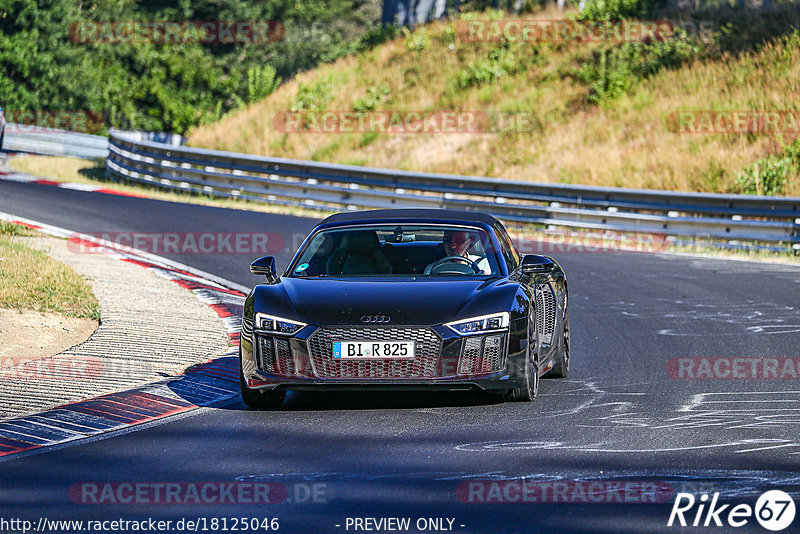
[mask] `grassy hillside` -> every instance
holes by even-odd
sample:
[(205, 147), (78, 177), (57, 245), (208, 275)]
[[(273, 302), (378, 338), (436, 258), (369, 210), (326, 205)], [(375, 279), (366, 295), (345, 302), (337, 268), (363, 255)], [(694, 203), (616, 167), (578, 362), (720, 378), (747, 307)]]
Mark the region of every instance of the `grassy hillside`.
[[(230, 114), (217, 123), (193, 129), (189, 138), (190, 145), (251, 153), (383, 167), (554, 182), (720, 192), (740, 192), (800, 195), (800, 142), (793, 142), (797, 134), (684, 134), (674, 132), (674, 112), (692, 110), (763, 110), (800, 111), (800, 12), (796, 4), (777, 4), (772, 10), (739, 12), (723, 7), (693, 14), (694, 21), (714, 20), (713, 36), (679, 35), (662, 42), (628, 44), (600, 43), (468, 42), (458, 36), (459, 20), (435, 23), (361, 53), (299, 75), (264, 100)], [(376, 110), (482, 110), (531, 113), (529, 130), (482, 134), (464, 133), (282, 133), (274, 119), (291, 110), (321, 110), (369, 113)], [(551, 19), (577, 16), (549, 9), (526, 18)], [(463, 19), (509, 18), (501, 13), (462, 14)]]

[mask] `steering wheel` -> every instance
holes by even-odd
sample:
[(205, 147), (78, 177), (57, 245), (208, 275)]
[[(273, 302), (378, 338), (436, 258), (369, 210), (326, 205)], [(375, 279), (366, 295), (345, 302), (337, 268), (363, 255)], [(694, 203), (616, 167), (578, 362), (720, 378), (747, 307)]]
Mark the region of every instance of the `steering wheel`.
[[(477, 265), (477, 263), (464, 256), (456, 255), (450, 255), (434, 262), (430, 267), (425, 269), (425, 274), (431, 274), (438, 267), (446, 263), (456, 262), (460, 262), (472, 268), (475, 274), (481, 274), (482, 270)], [(468, 274), (460, 271), (445, 271), (435, 274), (451, 274), (455, 273), (460, 274)]]

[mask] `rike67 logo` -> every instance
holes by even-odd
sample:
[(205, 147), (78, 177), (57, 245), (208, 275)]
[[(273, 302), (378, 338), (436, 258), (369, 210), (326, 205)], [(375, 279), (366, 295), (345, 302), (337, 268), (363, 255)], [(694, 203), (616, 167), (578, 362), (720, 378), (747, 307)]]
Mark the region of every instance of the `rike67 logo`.
[(682, 526), (707, 527), (711, 526), (736, 528), (745, 526), (755, 517), (756, 521), (764, 528), (771, 531), (781, 531), (789, 527), (793, 522), (796, 513), (795, 504), (791, 496), (781, 490), (770, 490), (761, 495), (756, 502), (755, 507), (745, 504), (718, 504), (719, 493), (715, 493), (711, 499), (708, 494), (701, 495), (699, 499), (689, 493), (677, 493), (667, 525), (671, 527), (675, 524)]

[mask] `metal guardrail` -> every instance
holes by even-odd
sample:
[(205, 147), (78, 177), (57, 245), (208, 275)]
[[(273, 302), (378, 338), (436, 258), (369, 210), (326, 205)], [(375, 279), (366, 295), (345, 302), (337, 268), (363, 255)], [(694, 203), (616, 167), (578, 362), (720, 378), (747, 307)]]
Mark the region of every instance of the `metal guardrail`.
[(800, 198), (675, 192), (528, 182), (491, 178), (411, 172), (267, 157), (170, 145), (135, 139), (123, 132), (111, 132), (106, 170), (114, 177), (159, 187), (223, 197), (284, 204), (300, 204), (316, 207), (344, 206), (349, 209), (391, 207), (430, 207), (484, 211), (509, 221), (571, 227), (698, 237), (727, 240), (781, 242), (800, 250)]
[(108, 154), (108, 137), (54, 129), (8, 123), (6, 126), (2, 150), (14, 152), (25, 152), (48, 155), (69, 156), (92, 159), (97, 158), (105, 158)]
[[(46, 155), (69, 156), (91, 159), (106, 158), (109, 153), (108, 147), (109, 141), (108, 137), (81, 133), (71, 131), (8, 123), (5, 130), (5, 135), (2, 149), (11, 152), (22, 152)], [(185, 142), (185, 138), (177, 134), (154, 132), (128, 131), (123, 134), (131, 140), (142, 141), (150, 141), (172, 145), (181, 145)]]
[(123, 135), (126, 139), (134, 141), (148, 141), (156, 143), (166, 144), (172, 146), (178, 146), (182, 145), (186, 142), (186, 138), (178, 134), (173, 133), (157, 132), (135, 131), (116, 130), (112, 129), (112, 131), (119, 135)]

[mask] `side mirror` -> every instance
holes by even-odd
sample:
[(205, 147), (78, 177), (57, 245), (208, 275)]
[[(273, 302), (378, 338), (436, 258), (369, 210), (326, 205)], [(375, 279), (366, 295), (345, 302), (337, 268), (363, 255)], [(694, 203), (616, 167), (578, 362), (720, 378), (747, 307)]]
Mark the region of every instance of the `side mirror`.
[(529, 255), (525, 255), (522, 260), (521, 269), (522, 274), (534, 274), (545, 273), (553, 271), (555, 267), (555, 263), (553, 259), (546, 256), (536, 255), (531, 254)]
[(251, 273), (255, 275), (264, 275), (266, 278), (268, 283), (273, 283), (277, 281), (276, 268), (276, 262), (274, 256), (265, 256), (253, 261), (250, 266)]

